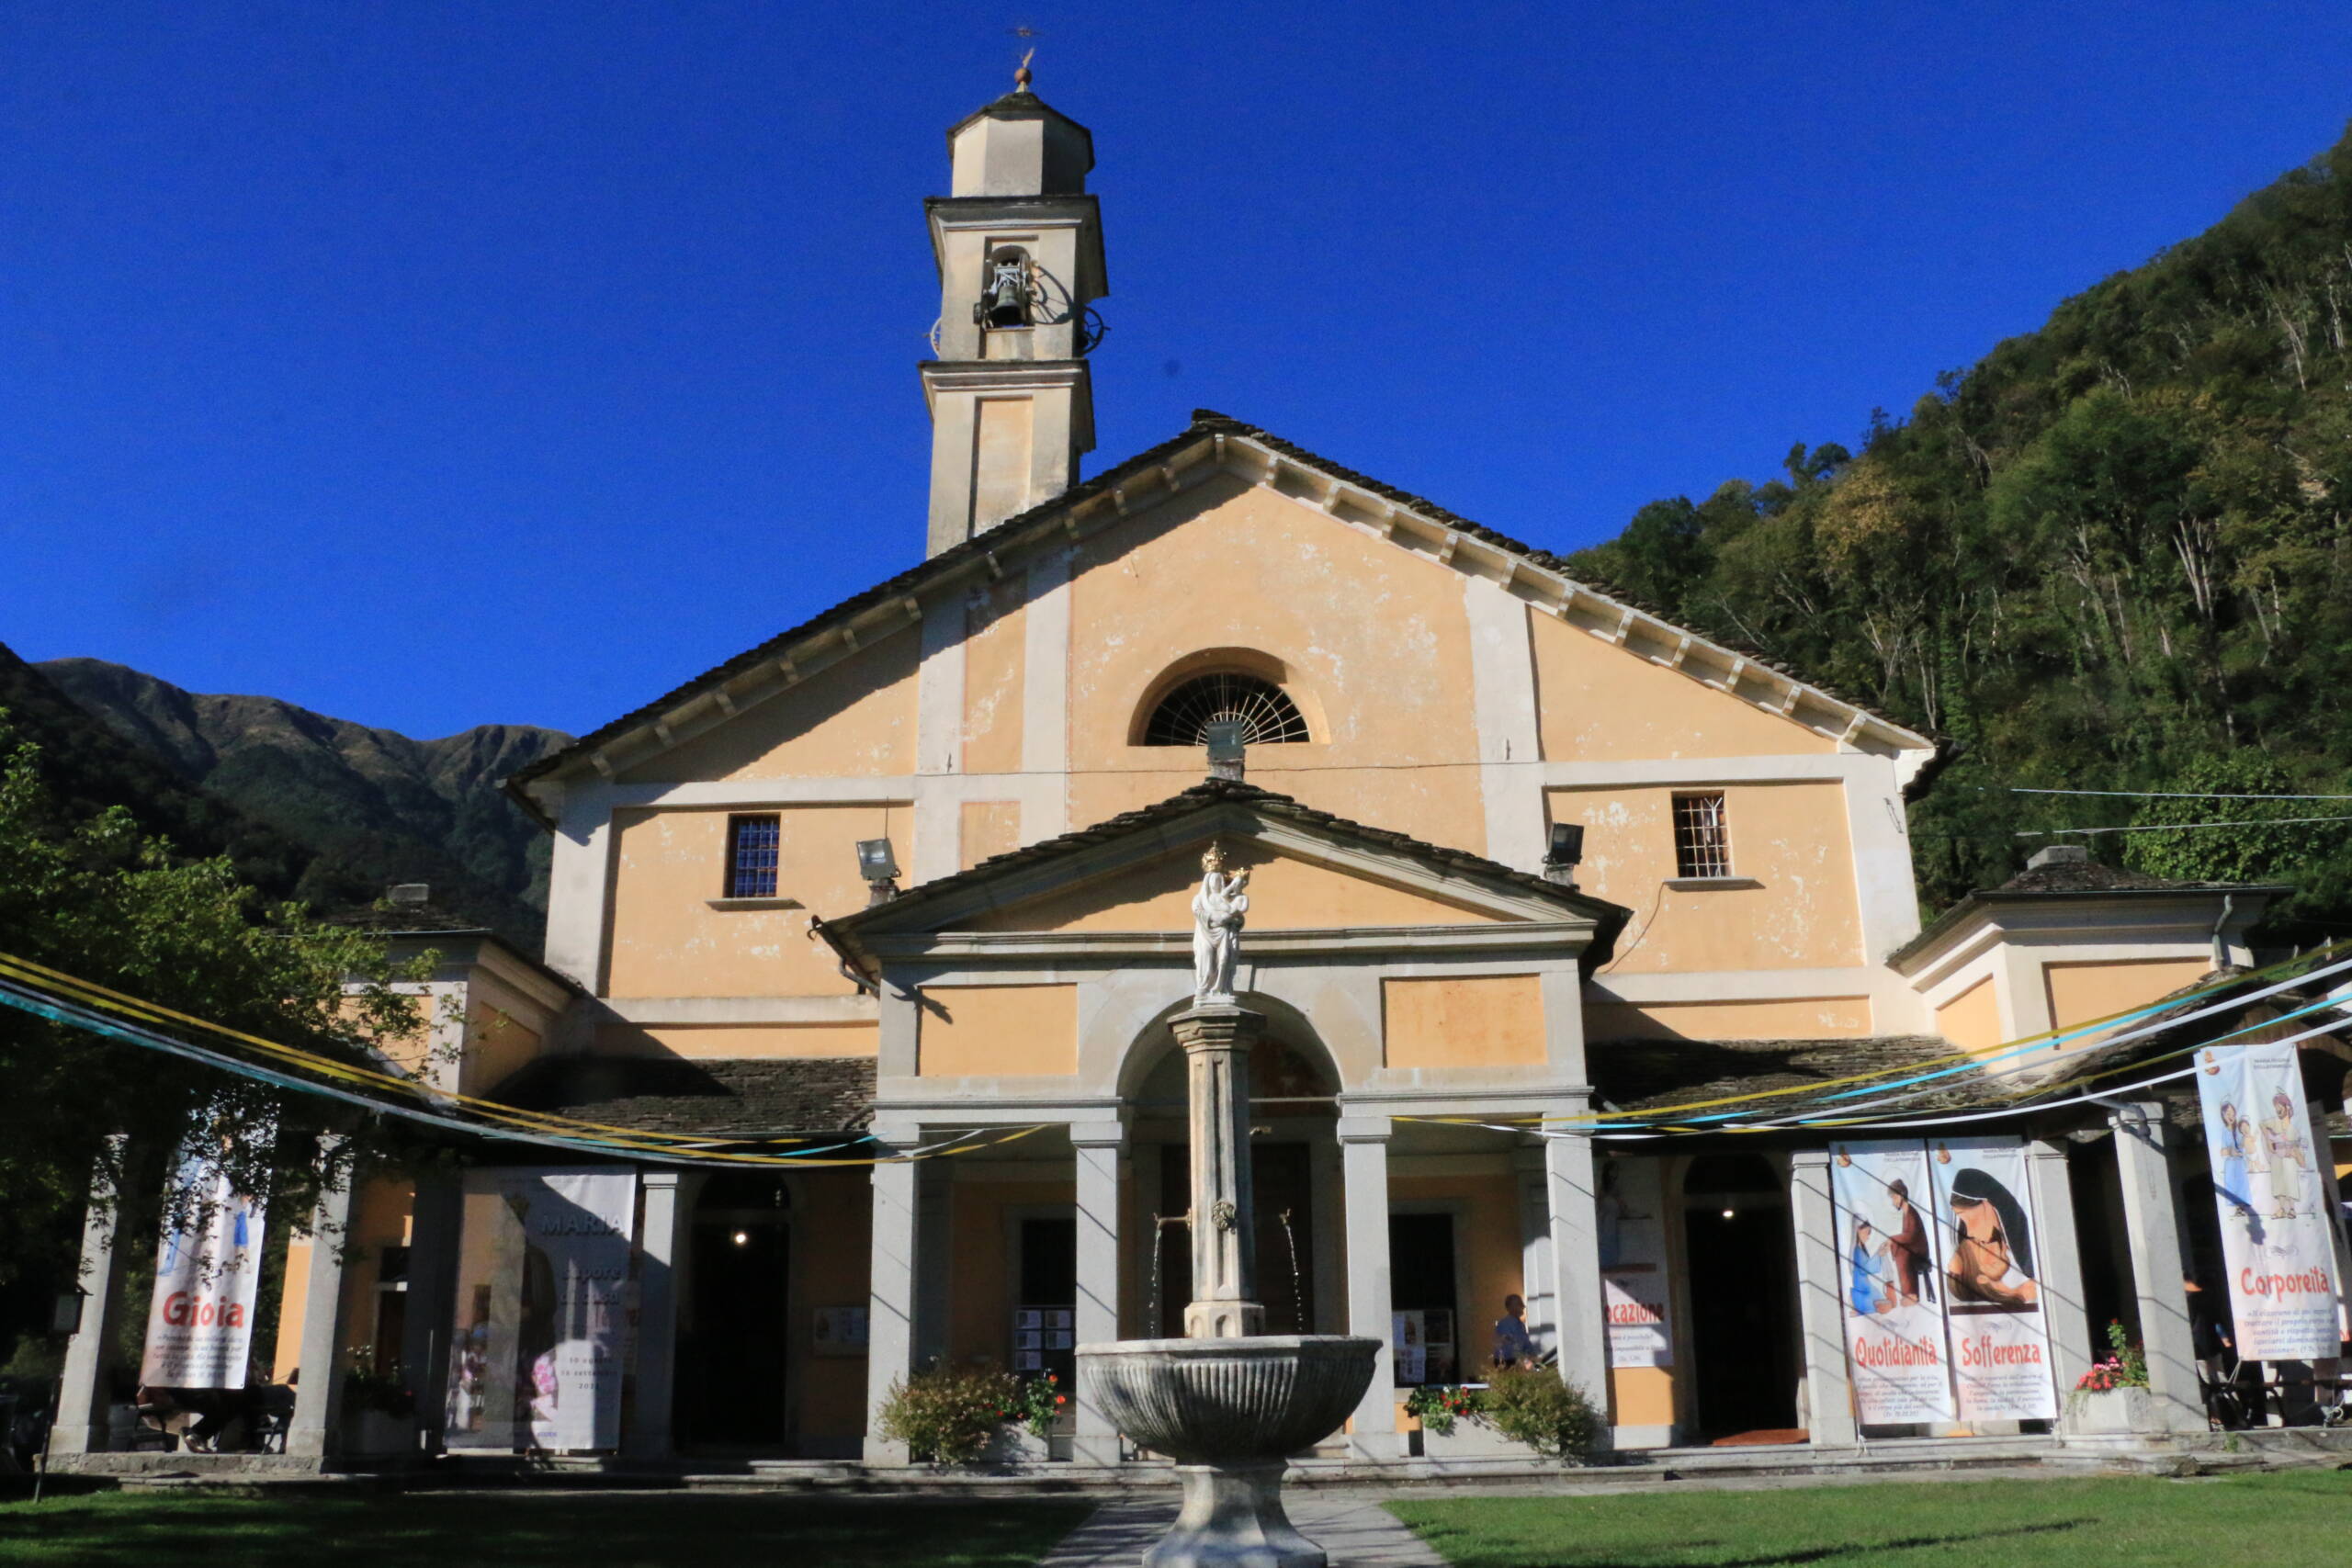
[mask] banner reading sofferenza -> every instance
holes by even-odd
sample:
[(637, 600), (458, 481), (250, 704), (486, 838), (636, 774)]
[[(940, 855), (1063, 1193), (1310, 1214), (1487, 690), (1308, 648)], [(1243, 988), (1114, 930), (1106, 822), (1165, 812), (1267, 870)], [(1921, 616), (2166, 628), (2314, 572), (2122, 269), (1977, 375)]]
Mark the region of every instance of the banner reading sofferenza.
[(2314, 1152), (2295, 1047), (2279, 1044), (2211, 1048), (2199, 1053), (2197, 1080), (2219, 1214), (2236, 1355), (2247, 1360), (2304, 1360), (2335, 1357), (2339, 1351), (2337, 1290), (2324, 1185)]
[(1963, 1420), (2054, 1419), (2058, 1413), (2045, 1313), (2041, 1300), (2038, 1247), (2023, 1142), (2012, 1139), (1955, 1139), (1932, 1145), (1930, 1163), (1935, 1187), (1935, 1217), (1959, 1416)]
[(180, 1389), (243, 1388), (247, 1383), (253, 1317), (262, 1262), (265, 1229), (264, 1206), (259, 1199), (233, 1191), (224, 1173), (207, 1174), (207, 1162), (192, 1154), (182, 1159), (176, 1189), (189, 1204), (186, 1213), (167, 1216), (163, 1226), (140, 1374), (140, 1382), (150, 1387)]
[(635, 1176), (627, 1170), (475, 1170), (467, 1174), (448, 1410), (448, 1443), (460, 1448), (613, 1449), (618, 1442), (636, 1193)]
[(1831, 1166), (1844, 1321), (1858, 1414), (1864, 1425), (1904, 1425), (1951, 1419), (1955, 1413), (1943, 1315), (1939, 1309), (1940, 1280), (1934, 1226), (1920, 1209), (1931, 1193), (1927, 1150), (1919, 1142), (1834, 1145)]

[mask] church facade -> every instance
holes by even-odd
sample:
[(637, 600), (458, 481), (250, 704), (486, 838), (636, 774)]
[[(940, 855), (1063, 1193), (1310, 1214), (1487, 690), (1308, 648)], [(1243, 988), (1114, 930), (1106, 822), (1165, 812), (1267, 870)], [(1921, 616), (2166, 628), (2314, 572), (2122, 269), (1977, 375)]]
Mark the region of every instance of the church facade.
[[(1513, 1336), (1596, 1401), (1620, 1450), (1747, 1438), (1848, 1448), (1873, 1427), (1922, 1437), (2051, 1434), (2109, 1316), (2131, 1320), (2158, 1371), (2152, 1433), (2205, 1430), (2182, 1278), (2196, 1269), (2201, 1158), (2161, 1095), (2090, 1104), (2066, 1086), (2120, 1059), (2092, 1026), (2253, 967), (2245, 936), (2277, 890), (2163, 885), (2060, 855), (1922, 929), (1905, 809), (1938, 769), (1935, 738), (1567, 572), (1564, 562), (1241, 420), (1204, 411), (1159, 446), (1080, 477), (1092, 435), (1094, 305), (1108, 290), (1090, 133), (1023, 88), (950, 130), (950, 192), (923, 205), (942, 294), (935, 356), (921, 371), (935, 436), (922, 563), (607, 724), (509, 785), (555, 840), (544, 959), (417, 919), (398, 939), (442, 953), (455, 1033), (431, 1067), (451, 1088), (667, 1141), (647, 1156), (542, 1176), (525, 1152), (365, 1181), (340, 1200), (355, 1247), (296, 1249), (278, 1369), (375, 1343), (420, 1390), (410, 1450), (570, 1447), (645, 1460), (719, 1451), (904, 1464), (873, 1417), (895, 1383), (933, 1364), (1070, 1376), (1074, 1344), (1182, 1331), (1183, 1067), (1167, 1022), (1193, 996), (1192, 901), (1211, 850), (1249, 874), (1236, 988), (1271, 1024), (1251, 1070), (1260, 1271), (1270, 1332), (1368, 1333), (1390, 1348), (1333, 1456), (1385, 1465), (1435, 1453), (1403, 1407), (1413, 1386), (1474, 1382)], [(1930, 1400), (1890, 1425), (1848, 1336), (1859, 1258), (1836, 1132), (1767, 1114), (1854, 1083), (1890, 1084), (2014, 1145), (2054, 1397), (1986, 1418)], [(528, 1248), (503, 1231), (527, 1183), (615, 1221), (628, 1322), (585, 1442), (533, 1438), (528, 1396), (480, 1368), (514, 1365), (530, 1296)], [(1055, 1457), (1104, 1466), (1136, 1459), (1078, 1382)], [(687, 1136), (794, 1140), (791, 1168), (658, 1158)], [(297, 1447), (354, 1451), (337, 1379), (305, 1379)], [(2340, 1104), (2343, 1048), (2331, 1034), (2302, 1042), (2321, 1115)], [(2230, 1022), (2285, 1005), (2247, 986)]]

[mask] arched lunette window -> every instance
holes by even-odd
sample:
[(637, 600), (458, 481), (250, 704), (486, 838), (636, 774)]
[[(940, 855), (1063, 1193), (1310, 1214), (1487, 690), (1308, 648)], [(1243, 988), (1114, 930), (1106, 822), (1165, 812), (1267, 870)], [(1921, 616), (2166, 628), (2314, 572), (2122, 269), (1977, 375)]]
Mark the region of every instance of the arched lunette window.
[(1148, 746), (1193, 747), (1206, 742), (1208, 725), (1222, 721), (1239, 722), (1245, 745), (1306, 742), (1311, 739), (1306, 722), (1293, 700), (1274, 682), (1249, 674), (1220, 671), (1193, 677), (1173, 687), (1162, 697), (1147, 722), (1141, 742)]

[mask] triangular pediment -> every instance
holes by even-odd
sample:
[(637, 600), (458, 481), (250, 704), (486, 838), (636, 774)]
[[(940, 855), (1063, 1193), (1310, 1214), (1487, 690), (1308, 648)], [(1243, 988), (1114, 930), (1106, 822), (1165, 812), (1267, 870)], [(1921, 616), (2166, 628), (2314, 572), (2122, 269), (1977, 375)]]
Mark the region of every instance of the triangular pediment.
[(1674, 678), (1689, 680), (1827, 741), (1868, 748), (1904, 759), (1907, 777), (1935, 754), (1934, 740), (1749, 653), (1679, 626), (1615, 593), (1570, 578), (1563, 561), (1238, 421), (1202, 412), (1184, 434), (906, 571), (736, 658), (523, 771), (508, 787), (529, 809), (548, 818), (546, 786), (572, 775), (616, 779), (736, 719), (745, 709), (793, 689), (889, 638), (913, 636), (929, 614), (964, 615), (968, 597), (1009, 578), (1037, 552), (1064, 547), (1221, 480), (1267, 488), (1295, 503), (1436, 564), (1496, 581), (1533, 608)]
[(1492, 927), (1514, 923), (1582, 927), (1593, 947), (1605, 951), (1628, 913), (1618, 907), (1478, 857), (1353, 823), (1244, 784), (1211, 781), (1160, 804), (985, 862), (968, 871), (908, 890), (891, 901), (824, 924), (832, 940), (855, 946), (916, 932), (1183, 933), (1191, 929), (1190, 901), (1201, 877), (1200, 857), (1212, 841), (1250, 873), (1251, 931)]

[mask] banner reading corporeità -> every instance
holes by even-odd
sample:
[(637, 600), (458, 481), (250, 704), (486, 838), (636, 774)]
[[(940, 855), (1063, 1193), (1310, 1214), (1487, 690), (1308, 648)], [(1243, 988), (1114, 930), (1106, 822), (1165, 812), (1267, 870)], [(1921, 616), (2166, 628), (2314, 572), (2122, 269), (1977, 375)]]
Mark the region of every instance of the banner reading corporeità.
[(2230, 1304), (2236, 1356), (2248, 1360), (2308, 1360), (2338, 1356), (2340, 1326), (2332, 1225), (2312, 1141), (2295, 1046), (2283, 1044), (2207, 1048), (2199, 1053), (2197, 1077), (2227, 1275), (2223, 1295)]

